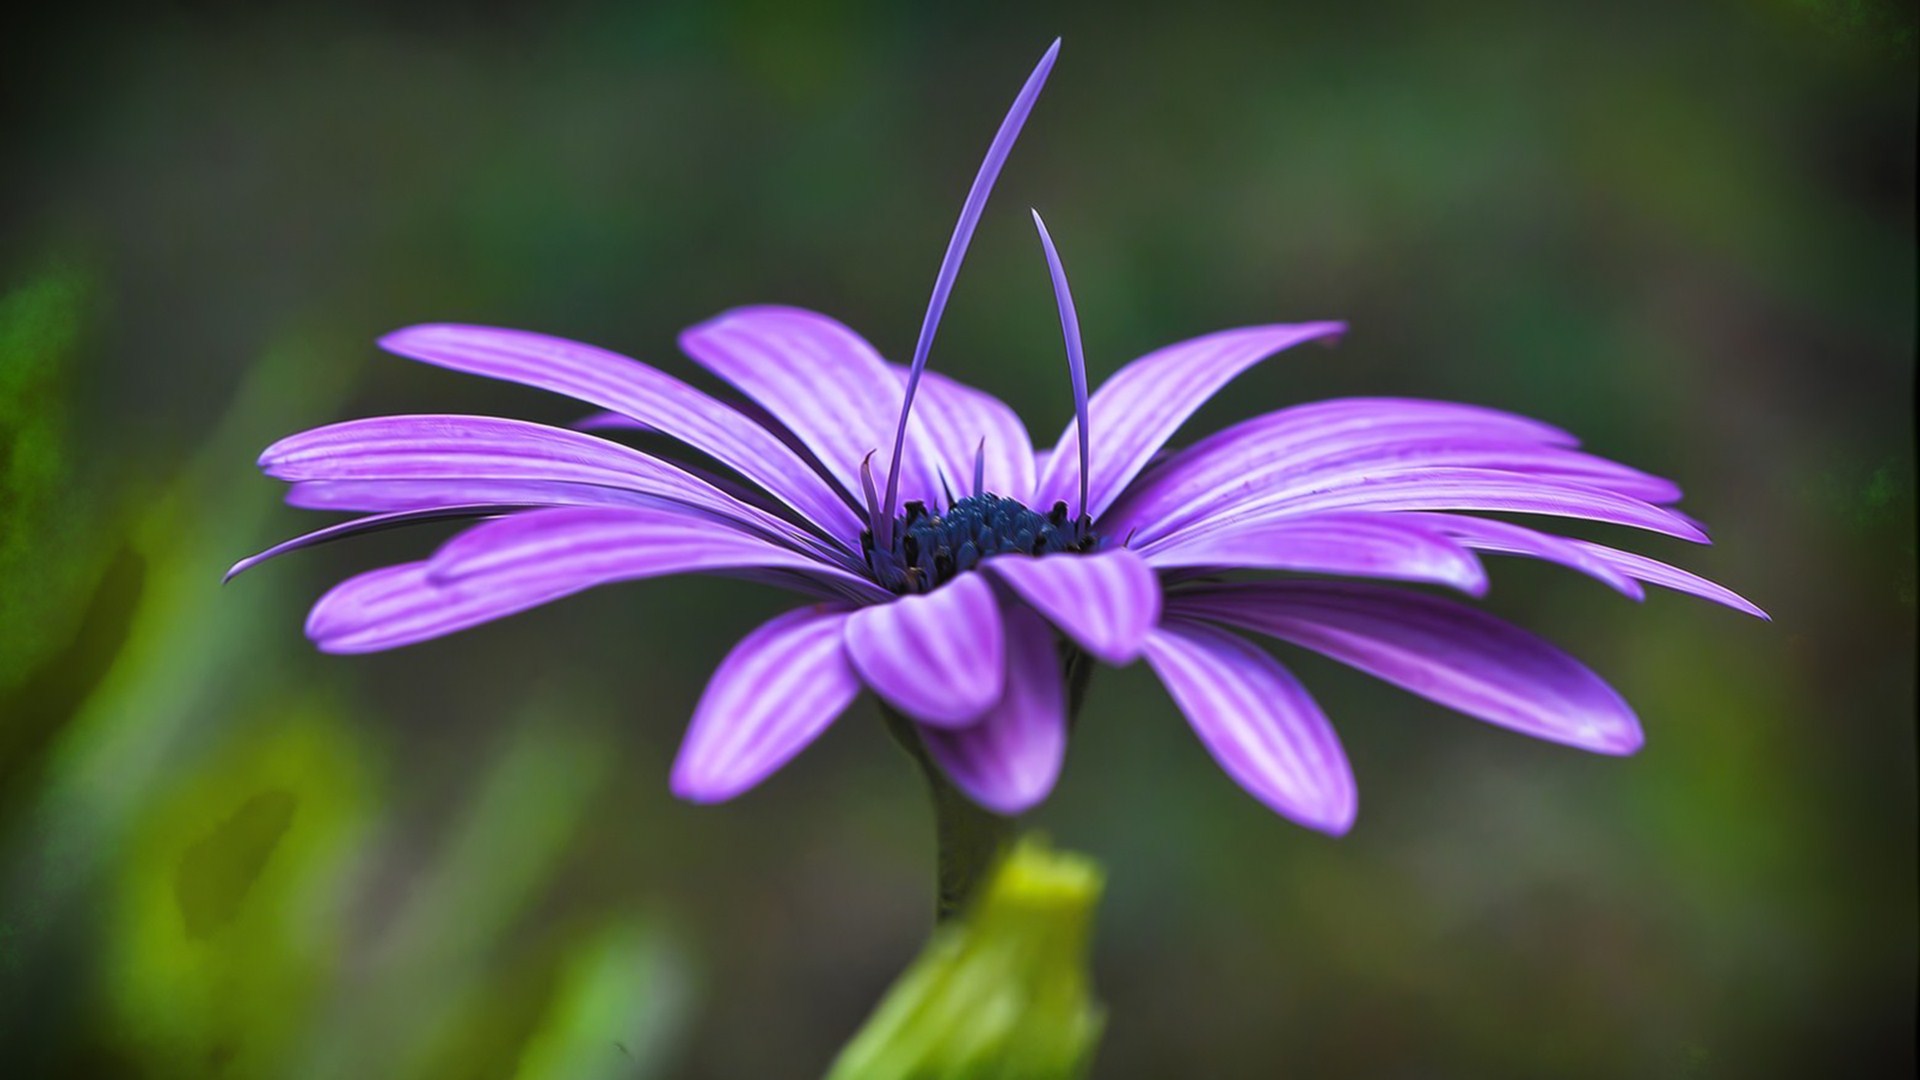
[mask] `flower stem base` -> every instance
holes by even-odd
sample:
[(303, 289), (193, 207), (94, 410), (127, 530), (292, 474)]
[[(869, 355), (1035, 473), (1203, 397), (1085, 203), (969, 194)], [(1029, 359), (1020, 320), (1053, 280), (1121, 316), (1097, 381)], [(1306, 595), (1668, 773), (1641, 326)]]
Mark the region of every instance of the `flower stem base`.
[(1015, 820), (981, 809), (955, 788), (930, 757), (913, 723), (883, 702), (879, 707), (891, 735), (918, 765), (929, 787), (934, 812), (938, 854), (937, 875), (936, 921), (943, 923), (962, 912), (1013, 842)]

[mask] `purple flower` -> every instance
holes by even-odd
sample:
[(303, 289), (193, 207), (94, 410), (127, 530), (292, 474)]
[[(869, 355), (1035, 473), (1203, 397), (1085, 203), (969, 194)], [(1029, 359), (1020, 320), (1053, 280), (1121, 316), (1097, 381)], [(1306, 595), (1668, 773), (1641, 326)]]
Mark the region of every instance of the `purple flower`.
[[(1060, 771), (1068, 731), (1062, 645), (1114, 666), (1145, 657), (1209, 751), (1238, 783), (1275, 810), (1311, 828), (1343, 833), (1356, 814), (1355, 782), (1331, 724), (1292, 673), (1234, 629), (1267, 635), (1325, 654), (1458, 711), (1543, 739), (1612, 755), (1634, 752), (1643, 738), (1631, 708), (1589, 669), (1542, 640), (1458, 602), (1384, 583), (1434, 584), (1478, 597), (1488, 588), (1479, 552), (1535, 557), (1578, 570), (1637, 600), (1648, 582), (1765, 616), (1726, 588), (1643, 556), (1482, 516), (1493, 512), (1583, 519), (1706, 542), (1671, 482), (1578, 450), (1574, 437), (1536, 420), (1464, 404), (1404, 399), (1342, 399), (1279, 409), (1169, 452), (1166, 443), (1200, 405), (1250, 366), (1301, 343), (1337, 339), (1339, 322), (1233, 328), (1169, 346), (1131, 362), (1089, 396), (1074, 305), (1054, 242), (1034, 214), (1058, 302), (1077, 411), (1056, 447), (1036, 452), (1020, 419), (995, 397), (927, 369), (938, 320), (989, 192), (1058, 54), (1056, 41), (1020, 91), (966, 197), (908, 367), (892, 365), (852, 330), (821, 314), (781, 306), (734, 309), (685, 332), (683, 350), (753, 403), (730, 405), (646, 364), (591, 346), (522, 331), (451, 325), (412, 326), (381, 339), (386, 350), (427, 363), (558, 392), (606, 410), (582, 427), (643, 429), (681, 443), (729, 470), (718, 476), (587, 433), (500, 418), (448, 415), (374, 417), (318, 428), (275, 443), (259, 459), (296, 505), (365, 515), (282, 544), (234, 567), (340, 536), (426, 519), (484, 517), (424, 560), (366, 572), (333, 588), (312, 609), (306, 632), (326, 652), (366, 653), (435, 638), (603, 584), (696, 571), (754, 578), (813, 600), (753, 630), (717, 667), (672, 770), (673, 791), (696, 802), (726, 800), (754, 786), (804, 748), (866, 688), (915, 723), (933, 760), (981, 807), (1013, 815), (1044, 799)], [(1237, 569), (1321, 576), (1258, 580), (1223, 578)]]

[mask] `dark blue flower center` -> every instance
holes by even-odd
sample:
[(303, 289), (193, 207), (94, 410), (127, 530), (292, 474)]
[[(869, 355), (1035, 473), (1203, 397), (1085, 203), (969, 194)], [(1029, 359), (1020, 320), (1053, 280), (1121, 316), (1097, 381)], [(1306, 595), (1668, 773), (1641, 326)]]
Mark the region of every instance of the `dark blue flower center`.
[(1037, 555), (1089, 551), (1099, 542), (1088, 519), (1070, 520), (1065, 502), (1056, 502), (1050, 513), (1041, 514), (1018, 502), (987, 493), (963, 498), (953, 503), (943, 515), (932, 514), (921, 501), (906, 502), (903, 514), (895, 520), (891, 548), (877, 549), (871, 530), (861, 533), (862, 551), (878, 583), (897, 593), (924, 593), (974, 567), (988, 556), (1007, 553)]

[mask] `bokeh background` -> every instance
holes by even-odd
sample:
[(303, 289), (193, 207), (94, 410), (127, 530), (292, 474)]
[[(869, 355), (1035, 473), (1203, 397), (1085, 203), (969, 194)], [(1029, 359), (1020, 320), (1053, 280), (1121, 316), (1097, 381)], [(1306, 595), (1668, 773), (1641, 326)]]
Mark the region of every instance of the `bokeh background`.
[(966, 182), (1013, 89), (1054, 34), (1066, 47), (961, 275), (935, 364), (1008, 398), (1047, 441), (1071, 408), (1049, 291), (1024, 207), (1044, 209), (1073, 272), (1095, 379), (1152, 347), (1226, 325), (1340, 316), (1354, 327), (1342, 348), (1286, 354), (1244, 377), (1187, 432), (1321, 395), (1417, 394), (1489, 403), (1574, 428), (1598, 451), (1680, 479), (1717, 546), (1649, 545), (1754, 597), (1771, 625), (1664, 592), (1640, 607), (1574, 575), (1502, 561), (1488, 605), (1568, 645), (1636, 702), (1651, 739), (1635, 759), (1601, 759), (1515, 737), (1290, 652), (1341, 729), (1363, 789), (1359, 826), (1338, 842), (1281, 822), (1223, 778), (1144, 669), (1099, 674), (1059, 789), (1034, 824), (1109, 869), (1094, 967), (1111, 1018), (1097, 1077), (1911, 1075), (1916, 1003), (1914, 288), (1915, 31), (1911, 5), (1854, 0), (1529, 5), (1473, 3), (933, 11), (872, 4), (422, 6), (192, 3), (45, 6), (0, 36), (0, 1071), (23, 1076), (815, 1076), (924, 940), (931, 905), (930, 818), (911, 768), (863, 705), (766, 787), (719, 809), (673, 802), (665, 770), (708, 671), (783, 599), (745, 583), (686, 579), (607, 589), (450, 639), (376, 657), (316, 656), (299, 632), (306, 605), (335, 579), (431, 548), (432, 530), (319, 549), (219, 586), (230, 561), (312, 524), (250, 467), (261, 446), (296, 429), (379, 411), (477, 411), (569, 423), (574, 403), (383, 357), (371, 340), (408, 322), (455, 319), (534, 328), (608, 345), (705, 383), (673, 347), (677, 330), (736, 303), (777, 300), (820, 308), (905, 354)]

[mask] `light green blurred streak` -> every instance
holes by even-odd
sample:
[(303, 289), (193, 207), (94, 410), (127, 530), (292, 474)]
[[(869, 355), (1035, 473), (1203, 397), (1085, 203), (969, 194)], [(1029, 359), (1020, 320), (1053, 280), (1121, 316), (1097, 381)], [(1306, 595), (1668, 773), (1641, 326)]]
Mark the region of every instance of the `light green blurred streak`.
[(222, 589), (219, 576), (236, 557), (258, 543), (275, 502), (267, 490), (240, 485), (252, 476), (247, 464), (291, 416), (326, 414), (345, 393), (348, 367), (326, 361), (327, 351), (300, 337), (288, 337), (252, 369), (230, 409), (174, 484), (154, 500), (134, 526), (127, 542), (147, 561), (146, 583), (125, 646), (55, 744), (44, 788), (31, 814), (35, 828), (17, 837), (0, 870), (0, 962), (11, 968), (50, 943), (40, 933), (68, 911), (118, 852), (160, 782), (194, 750), (194, 740), (229, 716), (232, 701), (276, 681), (276, 666), (260, 649), (257, 627), (297, 606), (269, 577)]
[(193, 1075), (216, 1063), (230, 1076), (271, 1075), (302, 1032), (306, 1016), (343, 965), (345, 892), (372, 813), (366, 749), (332, 709), (294, 701), (267, 710), (153, 794), (117, 871), (102, 967), (107, 1007), (88, 1039), (122, 1050), (154, 1074)]
[(977, 1080), (1060, 1080), (1085, 1074), (1104, 1025), (1103, 1011), (1091, 995), (1088, 965), (1094, 911), (1103, 887), (1103, 873), (1090, 858), (1051, 851), (1040, 841), (1027, 837), (1013, 848), (969, 913), (941, 927), (833, 1065), (828, 1080)]
[(525, 1045), (515, 1076), (521, 1080), (618, 1080), (661, 1075), (661, 1066), (692, 1004), (683, 961), (661, 932), (644, 922), (630, 920), (612, 924), (569, 952), (542, 1026)]
[[(482, 1003), (492, 961), (517, 916), (535, 899), (569, 849), (572, 835), (606, 776), (612, 756), (601, 742), (556, 720), (548, 708), (534, 708), (516, 724), (479, 785), (444, 853), (422, 873), (382, 932), (367, 975), (348, 986), (316, 1030), (305, 1066), (293, 1074), (310, 1077), (441, 1075), (441, 1061), (459, 1061), (464, 1027)], [(470, 1073), (489, 1069), (489, 1062), (465, 1062)]]

